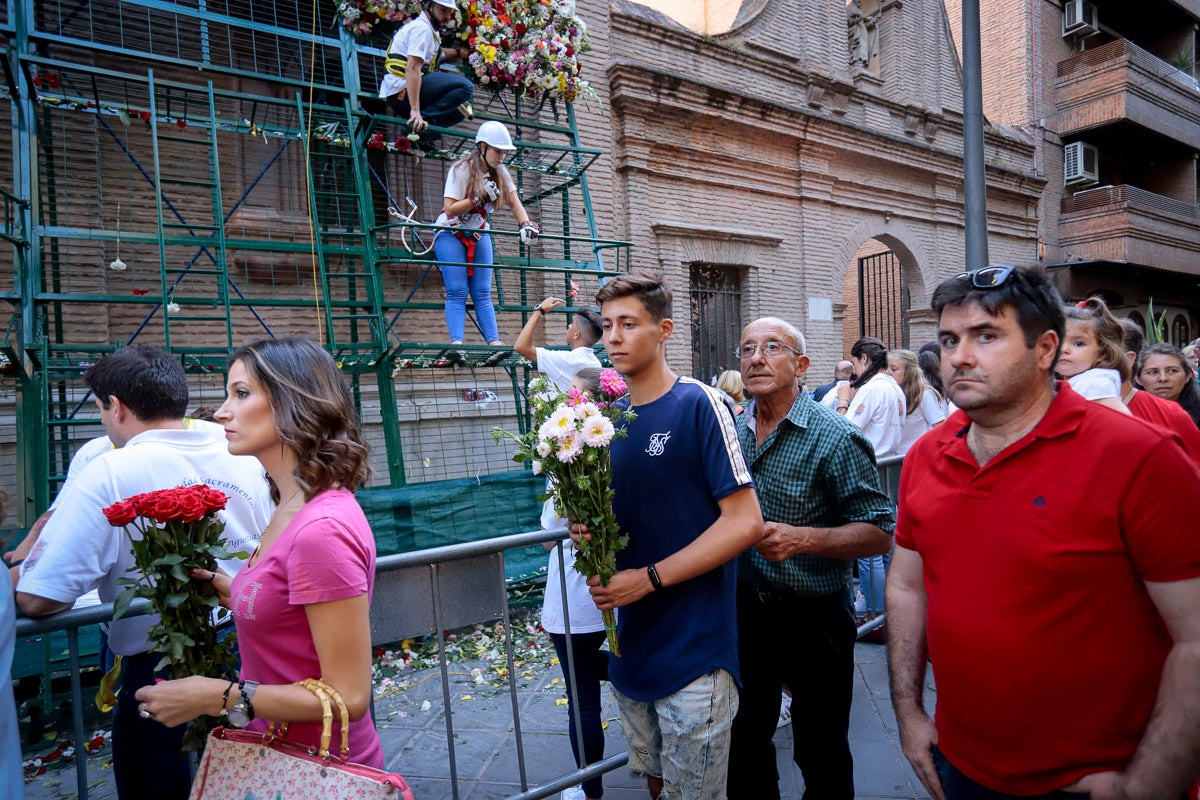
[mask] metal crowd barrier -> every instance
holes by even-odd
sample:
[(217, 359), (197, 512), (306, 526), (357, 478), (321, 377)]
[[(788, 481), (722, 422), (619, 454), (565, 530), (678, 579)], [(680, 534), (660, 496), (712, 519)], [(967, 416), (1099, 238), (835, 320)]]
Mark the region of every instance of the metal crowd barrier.
[[(372, 645), (400, 642), (404, 639), (427, 635), (436, 637), (442, 686), (450, 783), (454, 800), (459, 798), (458, 770), (445, 631), (502, 619), (505, 635), (505, 651), (521, 791), (507, 800), (537, 800), (554, 796), (561, 790), (628, 764), (628, 753), (621, 753), (580, 769), (573, 770), (532, 789), (528, 785), (518, 700), (510, 617), (502, 551), (526, 546), (560, 542), (566, 535), (565, 528), (524, 533), (379, 558), (371, 612)], [(88, 787), (78, 629), (112, 620), (111, 603), (37, 619), (19, 618), (15, 634), (20, 638), (62, 630), (67, 633), (78, 799), (88, 800)], [(879, 461), (881, 484), (893, 500), (897, 497), (902, 456)], [(553, 551), (559, 560), (564, 619), (569, 620), (561, 546)], [(885, 624), (884, 614), (858, 627), (859, 637)], [(149, 613), (149, 601), (136, 600), (126, 617)], [(576, 696), (574, 661), (569, 649), (567, 669), (572, 696)], [(578, 741), (584, 740), (577, 719)]]

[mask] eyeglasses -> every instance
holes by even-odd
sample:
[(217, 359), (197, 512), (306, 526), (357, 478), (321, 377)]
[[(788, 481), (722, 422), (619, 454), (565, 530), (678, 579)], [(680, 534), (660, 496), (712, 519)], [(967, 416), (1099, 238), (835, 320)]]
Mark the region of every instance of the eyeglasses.
[(768, 341), (763, 343), (749, 342), (741, 345), (733, 351), (734, 355), (742, 359), (751, 359), (761, 349), (765, 356), (772, 359), (782, 356), (786, 350), (796, 355), (802, 355), (799, 351), (778, 341)]
[(956, 278), (969, 278), (973, 287), (981, 289), (987, 289), (996, 288), (1004, 284), (1017, 269), (1012, 266), (991, 266), (961, 273)]

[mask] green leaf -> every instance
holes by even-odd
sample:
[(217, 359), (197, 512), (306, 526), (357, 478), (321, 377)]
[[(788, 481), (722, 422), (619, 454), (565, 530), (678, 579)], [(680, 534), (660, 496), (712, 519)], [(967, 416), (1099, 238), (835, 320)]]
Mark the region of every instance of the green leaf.
[(156, 558), (151, 562), (151, 566), (168, 566), (181, 563), (184, 561), (184, 557), (177, 553), (173, 553)]
[(190, 577), (187, 572), (180, 563), (178, 563), (171, 566), (170, 574), (177, 580), (182, 582), (186, 582), (190, 580)]
[(164, 601), (167, 608), (177, 608), (187, 601), (188, 601), (191, 595), (184, 593), (174, 593), (167, 596)]
[(126, 588), (114, 601), (114, 620), (118, 619), (124, 615), (128, 610), (130, 605), (137, 595), (136, 587)]

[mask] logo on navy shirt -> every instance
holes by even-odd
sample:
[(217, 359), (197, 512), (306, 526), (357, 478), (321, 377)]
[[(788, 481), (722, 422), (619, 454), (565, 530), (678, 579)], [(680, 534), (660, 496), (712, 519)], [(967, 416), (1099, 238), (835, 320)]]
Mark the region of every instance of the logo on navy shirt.
[(651, 435), (649, 445), (644, 452), (651, 456), (658, 456), (663, 454), (667, 442), (671, 436), (671, 431), (664, 433), (656, 433)]

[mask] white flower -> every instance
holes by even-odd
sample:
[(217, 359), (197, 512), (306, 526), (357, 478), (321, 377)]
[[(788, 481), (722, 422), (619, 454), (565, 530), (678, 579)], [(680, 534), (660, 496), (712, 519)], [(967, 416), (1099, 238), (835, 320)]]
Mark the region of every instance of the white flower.
[(573, 427), (564, 437), (559, 440), (556, 455), (557, 460), (563, 463), (572, 463), (576, 457), (583, 451), (584, 443), (582, 438)]
[(546, 424), (552, 432), (552, 437), (560, 441), (568, 433), (574, 433), (576, 430), (576, 416), (575, 412), (571, 407), (564, 405), (560, 405), (550, 416)]
[(534, 459), (536, 460), (532, 460), (532, 474), (536, 476), (542, 474), (543, 470), (542, 461)]
[(588, 417), (600, 414), (599, 409), (593, 402), (586, 401), (574, 407), (575, 414), (579, 420), (584, 420)]
[(539, 457), (544, 458), (548, 457), (554, 448), (553, 444), (545, 438), (541, 438), (538, 443), (535, 449)]
[(169, 314), (177, 314), (180, 310), (180, 305), (174, 302), (167, 303), (166, 310)]
[(588, 446), (597, 447), (606, 447), (611, 441), (614, 434), (614, 427), (610, 420), (598, 413), (584, 419), (582, 427), (582, 439)]

